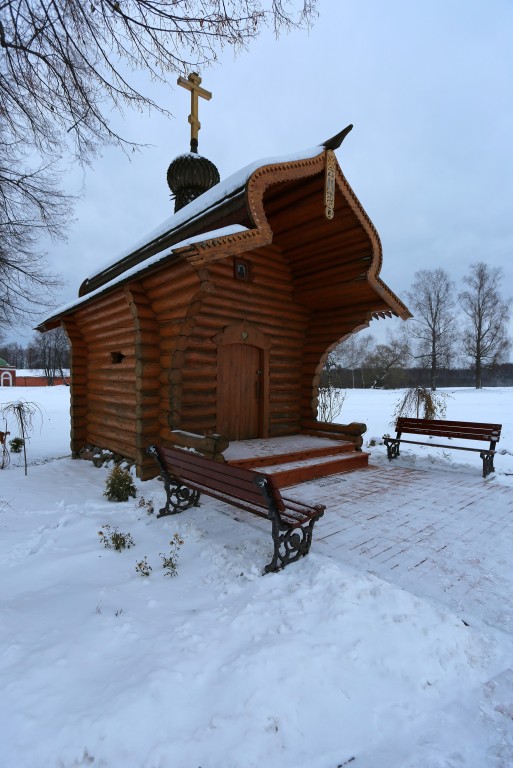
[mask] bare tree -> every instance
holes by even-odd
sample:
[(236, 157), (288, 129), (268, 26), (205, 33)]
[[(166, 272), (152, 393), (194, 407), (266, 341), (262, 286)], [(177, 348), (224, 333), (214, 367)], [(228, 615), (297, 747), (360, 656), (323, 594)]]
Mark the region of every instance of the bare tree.
[(379, 344), (370, 353), (367, 357), (365, 364), (369, 370), (372, 377), (372, 388), (379, 388), (385, 386), (393, 369), (403, 369), (408, 363), (411, 354), (408, 342), (405, 336), (401, 333), (393, 334), (387, 330), (387, 342)]
[(324, 366), (318, 393), (317, 421), (331, 423), (337, 419), (341, 412), (346, 394), (337, 385), (336, 381), (337, 365), (336, 358), (333, 352), (329, 353)]
[(468, 321), (462, 335), (462, 347), (464, 356), (472, 362), (475, 372), (475, 388), (482, 388), (482, 373), (484, 368), (492, 368), (504, 361), (511, 348), (511, 341), (507, 332), (507, 325), (511, 316), (512, 299), (505, 300), (500, 296), (499, 288), (503, 274), (501, 268), (493, 268), (482, 262), (471, 265), (470, 274), (463, 279), (469, 288), (460, 294), (459, 301)]
[(367, 359), (373, 348), (375, 343), (375, 338), (371, 335), (362, 335), (357, 333), (351, 335), (335, 348), (333, 354), (336, 364), (342, 368), (351, 371), (352, 375), (352, 386), (355, 387), (355, 371), (359, 369), (362, 375), (362, 386), (364, 386), (363, 373), (363, 369)]
[(414, 316), (407, 324), (407, 331), (414, 343), (413, 356), (422, 365), (430, 369), (430, 384), (432, 391), (436, 390), (436, 380), (438, 368), (450, 366), (454, 352), (457, 333), (455, 306), (455, 288), (446, 271), (440, 268), (434, 270), (421, 270), (415, 273), (414, 280), (411, 291), (406, 294)]
[(2, 119), (0, 114), (0, 326), (13, 326), (23, 318), (35, 316), (51, 302), (52, 290), (62, 283), (57, 277), (49, 272), (43, 255), (38, 248), (38, 239), (43, 232), (53, 237), (62, 236), (64, 227), (70, 216), (70, 199), (58, 190), (56, 177), (49, 165), (29, 169), (28, 153), (24, 152), (21, 141), (7, 143), (2, 140)]
[[(0, 357), (5, 360), (17, 369), (21, 369), (25, 368), (26, 352), (22, 346), (16, 342), (11, 342), (0, 345)], [(0, 337), (1, 339), (1, 332)]]
[(0, 323), (12, 323), (34, 300), (42, 305), (48, 303), (48, 292), (55, 284), (55, 278), (47, 273), (42, 257), (32, 247), (44, 229), (52, 236), (60, 235), (70, 214), (69, 200), (61, 193), (55, 176), (60, 158), (71, 154), (82, 163), (89, 163), (100, 146), (108, 142), (132, 151), (136, 146), (114, 128), (108, 118), (115, 112), (121, 115), (126, 107), (169, 113), (136, 87), (132, 72), (143, 71), (149, 80), (168, 82), (170, 77), (213, 64), (223, 47), (244, 48), (268, 25), (277, 32), (288, 28), (309, 26), (315, 15), (316, 0), (183, 0), (164, 2), (135, 0), (0, 0), (0, 225), (0, 294), (1, 304)]
[(44, 372), (49, 385), (53, 385), (56, 377), (60, 376), (64, 378), (64, 369), (69, 368), (69, 343), (65, 331), (61, 328), (57, 328), (44, 334), (37, 334), (34, 338), (33, 342), (29, 345), (28, 356), (32, 367), (37, 368), (41, 368)]

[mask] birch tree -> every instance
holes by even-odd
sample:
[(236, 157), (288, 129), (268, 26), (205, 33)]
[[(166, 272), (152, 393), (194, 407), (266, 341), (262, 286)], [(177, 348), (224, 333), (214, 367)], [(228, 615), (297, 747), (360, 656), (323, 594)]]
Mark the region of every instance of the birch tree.
[(500, 293), (500, 286), (503, 276), (501, 268), (493, 268), (482, 262), (471, 265), (470, 273), (463, 279), (468, 288), (459, 294), (459, 303), (466, 317), (466, 322), (462, 336), (462, 351), (465, 358), (471, 362), (475, 372), (475, 388), (482, 388), (482, 374), (484, 369), (493, 368), (505, 360), (508, 353), (511, 349), (511, 340), (508, 334), (507, 326), (511, 316), (512, 299), (503, 299)]
[(449, 367), (454, 356), (457, 333), (456, 314), (456, 298), (454, 284), (445, 270), (439, 268), (435, 270), (421, 270), (415, 273), (412, 288), (407, 294), (409, 306), (414, 316), (407, 324), (407, 330), (413, 342), (412, 355), (418, 363), (430, 370), (430, 384), (432, 391), (436, 390), (437, 370), (442, 367)]

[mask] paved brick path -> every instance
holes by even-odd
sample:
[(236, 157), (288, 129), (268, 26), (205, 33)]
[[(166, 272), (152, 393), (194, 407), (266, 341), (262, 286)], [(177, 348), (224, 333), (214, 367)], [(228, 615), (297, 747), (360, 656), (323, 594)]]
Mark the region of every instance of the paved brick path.
[(410, 591), (445, 605), (470, 623), (476, 618), (513, 634), (513, 488), (466, 472), (408, 469), (395, 466), (382, 466), (322, 479), (295, 488), (294, 493), (300, 493), (302, 486), (309, 497), (318, 489), (318, 497), (327, 507), (326, 514), (317, 524), (314, 536), (314, 548), (356, 568), (365, 569)]
[[(448, 609), (472, 625), (483, 622), (513, 634), (513, 487), (504, 485), (493, 476), (484, 481), (478, 469), (441, 470), (434, 467), (419, 470), (388, 463), (385, 459), (381, 464), (370, 465), (368, 469), (330, 476), (284, 489), (284, 494), (311, 502), (318, 501), (327, 505), (325, 514), (315, 525), (312, 552), (323, 553), (359, 570), (365, 570)], [(243, 520), (253, 527), (265, 531), (266, 543), (270, 542), (269, 523), (228, 505), (205, 498), (203, 502), (232, 518)], [(209, 534), (225, 541), (233, 535), (232, 523), (218, 521)]]

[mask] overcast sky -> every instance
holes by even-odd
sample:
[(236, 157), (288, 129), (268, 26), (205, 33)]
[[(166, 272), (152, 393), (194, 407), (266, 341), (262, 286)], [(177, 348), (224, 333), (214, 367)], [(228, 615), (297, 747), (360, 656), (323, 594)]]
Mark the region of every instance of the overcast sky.
[[(271, 34), (263, 35), (241, 54), (222, 53), (219, 66), (202, 72), (203, 86), (214, 93), (211, 102), (200, 100), (199, 151), (218, 166), (222, 179), (255, 159), (279, 156), (317, 145), (352, 122), (355, 127), (336, 154), (343, 171), (381, 236), (384, 259), (381, 277), (404, 300), (416, 270), (444, 267), (458, 285), (472, 263), (482, 260), (504, 269), (503, 295), (513, 295), (513, 4), (511, 0), (438, 0), (420, 3), (409, 0), (319, 0), (320, 16), (310, 32), (295, 32), (275, 40)], [(51, 245), (48, 261), (53, 269), (62, 273), (68, 283), (56, 298), (59, 305), (74, 299), (82, 279), (127, 249), (171, 214), (172, 204), (166, 182), (167, 167), (176, 155), (189, 150), (190, 96), (183, 88), (152, 88), (157, 98), (173, 112), (173, 119), (129, 113), (124, 116), (125, 136), (150, 145), (129, 161), (119, 150), (107, 149), (85, 174), (75, 168), (66, 177), (67, 190), (81, 194), (67, 244)], [(393, 321), (372, 322), (371, 331), (393, 326)]]

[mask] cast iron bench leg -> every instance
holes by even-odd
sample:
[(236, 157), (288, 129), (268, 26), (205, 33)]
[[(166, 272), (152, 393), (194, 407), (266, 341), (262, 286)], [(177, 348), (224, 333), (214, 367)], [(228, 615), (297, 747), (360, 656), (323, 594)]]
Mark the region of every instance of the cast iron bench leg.
[(484, 479), (490, 473), (495, 471), (493, 463), (494, 459), (494, 454), (486, 451), (483, 451), (479, 454), (483, 461), (483, 475)]
[(312, 518), (298, 528), (292, 528), (282, 523), (277, 514), (272, 509), (268, 512), (272, 522), (272, 534), (274, 545), (274, 554), (272, 560), (264, 569), (264, 573), (276, 572), (282, 569), (289, 564), (308, 554), (312, 543), (313, 529), (315, 522), (322, 513), (317, 516)]
[(387, 457), (389, 461), (390, 461), (396, 458), (400, 455), (399, 445), (399, 436), (394, 439), (391, 438), (386, 441), (387, 451)]
[(200, 492), (183, 484), (180, 479), (170, 475), (166, 472), (161, 472), (164, 481), (164, 485), (166, 493), (166, 503), (164, 507), (159, 510), (158, 518), (169, 515), (177, 514), (188, 509), (193, 506), (199, 506)]

